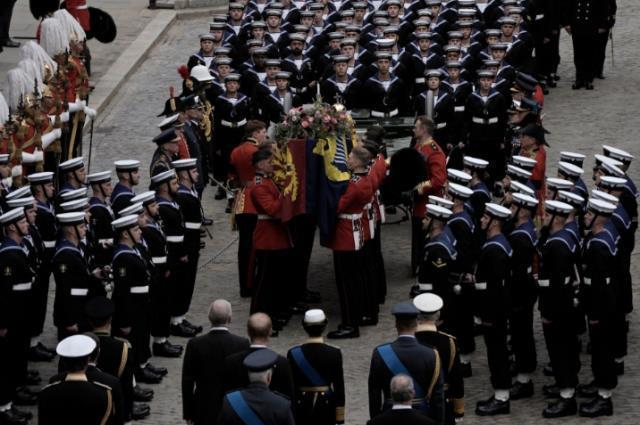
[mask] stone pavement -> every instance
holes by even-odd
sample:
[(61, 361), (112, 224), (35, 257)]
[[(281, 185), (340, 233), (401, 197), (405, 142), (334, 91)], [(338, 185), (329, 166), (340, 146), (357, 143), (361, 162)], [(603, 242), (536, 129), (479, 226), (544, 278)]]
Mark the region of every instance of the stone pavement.
[[(548, 175), (554, 173), (559, 150), (577, 150), (590, 156), (585, 165), (588, 171), (592, 164), (592, 155), (599, 152), (601, 143), (610, 143), (627, 149), (640, 158), (635, 131), (638, 125), (637, 110), (639, 106), (640, 76), (635, 71), (640, 65), (633, 36), (638, 24), (639, 4), (632, 0), (621, 0), (616, 31), (616, 65), (613, 69), (607, 59), (606, 81), (596, 81), (596, 90), (573, 92), (570, 88), (573, 72), (569, 38), (563, 33), (561, 76), (559, 86), (545, 100), (545, 125), (549, 130)], [(207, 19), (203, 17), (192, 21), (177, 21), (123, 88), (95, 130), (92, 171), (111, 169), (114, 160), (132, 157), (142, 159), (144, 179), (138, 190), (145, 190), (148, 184), (147, 168), (154, 148), (151, 140), (157, 133), (158, 114), (161, 110), (171, 84), (180, 90), (180, 82), (176, 69), (197, 47), (197, 35), (206, 29)], [(347, 394), (347, 424), (364, 424), (368, 418), (367, 377), (371, 351), (375, 345), (394, 338), (393, 322), (389, 313), (392, 303), (406, 299), (412, 280), (409, 276), (409, 224), (405, 222), (383, 226), (383, 246), (389, 286), (388, 302), (381, 309), (381, 322), (376, 328), (363, 328), (360, 339), (337, 342), (343, 351)], [(196, 291), (191, 308), (190, 320), (206, 326), (206, 309), (214, 298), (225, 298), (231, 301), (235, 312), (231, 330), (244, 335), (250, 301), (238, 297), (236, 263), (236, 235), (230, 231), (229, 218), (222, 203), (213, 200), (213, 190), (209, 189), (204, 196), (204, 210), (214, 219), (213, 236), (202, 253)], [(545, 402), (540, 393), (542, 385), (551, 381), (539, 371), (534, 375), (536, 394), (531, 400), (512, 402), (512, 415), (495, 418), (480, 418), (473, 413), (476, 401), (489, 396), (490, 390), (484, 345), (478, 338), (478, 351), (473, 358), (474, 376), (466, 381), (467, 413), (464, 424), (536, 424), (545, 422), (540, 415)], [(637, 354), (640, 331), (637, 316), (633, 313), (626, 370), (614, 394), (615, 417), (595, 420), (568, 418), (561, 421), (566, 424), (637, 424), (640, 413), (640, 361)], [(180, 387), (181, 359), (156, 359), (155, 363), (168, 367), (171, 371), (162, 384), (153, 386), (156, 396), (151, 404), (152, 415), (140, 424), (166, 425), (182, 423)], [(309, 275), (310, 289), (321, 291), (324, 301), (322, 306), (328, 313), (331, 328), (338, 324), (339, 312), (332, 269), (331, 252), (316, 245), (313, 255)], [(273, 340), (273, 348), (284, 354), (289, 347), (303, 340), (299, 319), (295, 317), (280, 337)], [(547, 358), (538, 318), (536, 324), (539, 364), (545, 365)], [(590, 380), (589, 356), (583, 355), (581, 382)], [(54, 364), (37, 364), (37, 368), (46, 379), (54, 373)], [(54, 346), (55, 332), (49, 320), (47, 345)], [(630, 176), (640, 182), (640, 166), (634, 162)], [(639, 265), (633, 263), (632, 275), (638, 280)], [(187, 343), (179, 338), (173, 338), (174, 342)]]

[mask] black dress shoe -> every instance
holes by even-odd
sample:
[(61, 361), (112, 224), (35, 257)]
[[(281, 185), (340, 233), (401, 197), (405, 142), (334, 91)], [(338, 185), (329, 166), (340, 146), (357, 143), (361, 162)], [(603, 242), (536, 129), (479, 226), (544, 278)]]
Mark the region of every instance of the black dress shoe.
[(154, 356), (161, 357), (166, 357), (173, 358), (180, 357), (182, 353), (182, 347), (180, 346), (173, 345), (167, 341), (163, 343), (153, 343), (152, 348)]
[(136, 385), (133, 390), (133, 400), (139, 402), (148, 402), (152, 400), (154, 395), (154, 391), (152, 389), (148, 388), (141, 387), (138, 385)]
[(378, 324), (378, 317), (364, 316), (360, 321), (360, 326), (374, 326)]
[(516, 381), (512, 386), (510, 390), (510, 399), (517, 400), (525, 398), (529, 398), (533, 396), (534, 392), (533, 381), (526, 382), (528, 383), (523, 383)]
[(131, 414), (131, 418), (134, 420), (140, 420), (150, 415), (150, 407), (146, 404), (140, 403), (136, 403), (134, 402)]
[(21, 43), (9, 38), (3, 43), (3, 47), (13, 48), (17, 48), (21, 46)]
[(203, 225), (207, 226), (211, 226), (213, 224), (213, 220), (209, 218), (205, 217), (203, 217), (202, 222)]
[(147, 369), (153, 373), (164, 377), (168, 374), (168, 372), (167, 368), (161, 367), (156, 366), (148, 362), (144, 369)]
[(359, 337), (359, 328), (355, 327), (344, 326), (343, 328), (333, 331), (329, 332), (327, 336), (330, 339), (342, 339), (355, 338)]
[(303, 300), (305, 303), (316, 304), (321, 302), (322, 300), (321, 296), (319, 292), (307, 290), (304, 295)]
[(581, 384), (577, 386), (576, 390), (578, 397), (587, 398), (592, 398), (596, 397), (598, 393), (598, 389), (596, 385), (592, 382), (588, 384)]
[(496, 399), (492, 396), (489, 400), (483, 401), (478, 402), (476, 409), (476, 414), (480, 416), (491, 416), (501, 414), (510, 414), (510, 404), (509, 400), (505, 401), (501, 401)]
[(5, 411), (0, 412), (0, 424), (7, 425), (25, 425), (29, 422), (25, 417), (19, 414), (12, 408)]
[(186, 324), (186, 326), (190, 327), (196, 331), (196, 333), (200, 333), (203, 331), (203, 327), (199, 325), (195, 325), (186, 319), (185, 320), (184, 318), (182, 323)]
[(461, 371), (462, 375), (464, 378), (468, 378), (472, 376), (472, 367), (470, 362), (466, 363), (461, 363)]
[(588, 402), (582, 403), (579, 408), (578, 416), (589, 417), (609, 416), (613, 415), (613, 407), (611, 398), (604, 398), (598, 395), (592, 400)]
[(554, 373), (551, 365), (549, 364), (543, 368), (543, 372), (544, 376), (554, 377)]
[(585, 85), (585, 89), (588, 90), (593, 90), (594, 88), (593, 83), (591, 82), (586, 82)]
[(29, 406), (36, 405), (38, 399), (37, 395), (25, 387), (24, 387), (17, 390), (14, 396), (13, 401), (14, 404), (20, 406)]
[(576, 81), (572, 84), (571, 88), (574, 90), (577, 90), (582, 88), (584, 87), (584, 83), (581, 81)]
[(135, 372), (136, 381), (141, 383), (154, 384), (159, 384), (162, 380), (163, 376), (154, 373), (147, 368), (139, 369)]
[(555, 384), (551, 384), (553, 385), (544, 385), (542, 389), (544, 396), (548, 398), (559, 398), (560, 396), (560, 388)]
[(195, 337), (197, 334), (196, 330), (191, 327), (187, 326), (184, 321), (179, 324), (171, 324), (170, 331), (171, 335), (188, 338)]
[(557, 401), (548, 404), (543, 411), (542, 415), (546, 418), (556, 418), (568, 416), (574, 416), (577, 411), (577, 404), (574, 396), (571, 398), (561, 398)]
[(46, 350), (40, 344), (29, 348), (28, 356), (28, 360), (34, 362), (49, 362), (53, 360), (56, 355)]
[(617, 376), (625, 375), (624, 374), (624, 362), (615, 362), (615, 371)]

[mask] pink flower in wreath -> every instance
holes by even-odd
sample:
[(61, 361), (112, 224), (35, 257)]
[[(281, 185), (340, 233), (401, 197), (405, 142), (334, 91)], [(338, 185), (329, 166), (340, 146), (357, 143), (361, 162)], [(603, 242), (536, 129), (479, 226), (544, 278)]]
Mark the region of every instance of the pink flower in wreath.
[(301, 122), (301, 126), (306, 129), (307, 128), (310, 126), (310, 122), (308, 120), (304, 120)]

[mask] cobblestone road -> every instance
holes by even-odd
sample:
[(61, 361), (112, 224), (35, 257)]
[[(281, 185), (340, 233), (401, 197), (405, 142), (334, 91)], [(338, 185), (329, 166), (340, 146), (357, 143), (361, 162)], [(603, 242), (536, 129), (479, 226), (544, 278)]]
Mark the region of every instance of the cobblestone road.
[[(616, 48), (615, 69), (608, 58), (605, 70), (607, 77), (605, 81), (596, 81), (596, 90), (573, 92), (570, 88), (573, 71), (569, 40), (564, 33), (562, 43), (563, 61), (560, 71), (562, 80), (545, 102), (545, 125), (550, 131), (549, 173), (553, 172), (558, 150), (571, 149), (588, 155), (587, 170), (592, 164), (591, 156), (598, 152), (602, 143), (610, 143), (629, 150), (640, 158), (637, 138), (640, 122), (638, 116), (640, 81), (636, 39), (640, 4), (631, 0), (619, 1), (618, 25), (615, 36)], [(148, 182), (147, 168), (154, 146), (151, 141), (157, 132), (156, 124), (170, 85), (180, 86), (176, 65), (184, 62), (197, 45), (197, 35), (207, 28), (207, 18), (191, 21), (179, 21), (156, 47), (142, 66), (125, 86), (100, 127), (95, 130), (92, 171), (111, 169), (113, 160), (128, 158), (140, 158), (145, 166), (144, 188)], [(368, 415), (366, 383), (371, 350), (377, 344), (394, 338), (393, 324), (389, 312), (391, 304), (406, 297), (412, 280), (408, 277), (409, 227), (407, 222), (397, 225), (388, 225), (383, 228), (383, 245), (389, 284), (388, 302), (382, 309), (380, 324), (374, 328), (364, 328), (359, 339), (338, 342), (344, 353), (347, 390), (347, 420), (349, 424), (365, 424)], [(210, 301), (216, 298), (230, 299), (234, 309), (233, 331), (243, 334), (250, 302), (239, 298), (237, 288), (236, 257), (236, 235), (230, 231), (229, 218), (223, 211), (223, 204), (212, 200), (213, 190), (205, 192), (205, 211), (216, 220), (212, 230), (213, 236), (202, 253), (196, 291), (191, 310), (191, 320), (206, 326), (206, 310)], [(512, 402), (512, 415), (498, 418), (480, 418), (473, 413), (476, 401), (487, 396), (490, 392), (484, 345), (479, 339), (479, 350), (474, 357), (474, 376), (466, 381), (467, 413), (464, 422), (471, 424), (534, 424), (544, 422), (540, 415), (545, 402), (540, 393), (542, 385), (550, 381), (539, 370), (534, 376), (536, 395), (530, 400)], [(637, 354), (640, 329), (635, 312), (632, 318), (629, 356), (626, 362), (626, 372), (614, 394), (615, 417), (600, 420), (564, 419), (563, 423), (624, 424), (638, 424), (640, 412), (640, 363)], [(181, 360), (159, 359), (155, 362), (170, 369), (169, 375), (161, 385), (154, 386), (156, 396), (151, 405), (153, 415), (139, 423), (161, 425), (182, 423), (180, 388)], [(322, 307), (328, 312), (331, 327), (337, 325), (339, 316), (330, 251), (317, 246), (313, 254), (310, 272), (310, 288), (321, 292), (324, 300)], [(304, 338), (295, 318), (291, 324), (273, 343), (273, 348), (282, 353)], [(538, 320), (537, 325), (539, 364), (546, 364), (547, 358)], [(583, 354), (582, 383), (590, 379), (589, 358)], [(43, 376), (47, 378), (53, 374), (53, 365), (37, 365)], [(639, 164), (633, 163), (631, 174), (635, 181), (640, 181)], [(48, 345), (53, 346), (55, 333), (50, 323)], [(638, 279), (638, 265), (633, 261), (633, 275)], [(187, 343), (177, 338), (173, 342)]]

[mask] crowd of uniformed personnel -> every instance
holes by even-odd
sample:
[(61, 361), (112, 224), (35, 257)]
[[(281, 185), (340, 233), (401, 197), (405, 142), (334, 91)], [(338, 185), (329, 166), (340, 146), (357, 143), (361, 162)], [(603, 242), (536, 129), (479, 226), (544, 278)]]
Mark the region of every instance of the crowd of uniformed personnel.
[[(368, 382), (371, 423), (455, 423), (464, 417), (464, 381), (471, 371), (476, 334), (484, 337), (494, 395), (476, 406), (479, 416), (510, 413), (510, 401), (533, 396), (532, 374), (538, 366), (533, 328), (537, 302), (550, 361), (543, 371), (554, 379), (541, 390), (552, 400), (542, 413), (544, 417), (612, 415), (611, 395), (623, 370), (632, 300), (630, 262), (637, 225), (637, 189), (626, 173), (633, 155), (606, 145), (593, 166), (594, 189), (590, 192), (582, 179), (585, 155), (562, 151), (556, 177), (547, 177), (546, 130), (541, 126), (543, 95), (556, 85), (560, 28), (573, 35), (576, 76), (572, 89), (593, 89), (593, 78), (601, 78), (608, 35), (615, 21), (615, 1), (569, 0), (562, 2), (441, 0), (300, 3), (285, 1), (230, 3), (228, 15), (215, 15), (208, 32), (200, 36), (200, 49), (181, 70), (182, 93), (169, 92), (149, 169), (151, 190), (135, 193), (141, 178), (140, 161), (126, 158), (115, 162), (116, 185), (109, 169), (91, 173), (81, 156), (83, 127), (96, 113), (87, 106), (89, 86), (82, 27), (63, 10), (42, 21), (38, 42), (27, 43), (19, 67), (11, 71), (7, 107), (0, 101), (3, 241), (0, 247), (0, 369), (0, 424), (26, 424), (32, 415), (15, 406), (38, 404), (40, 423), (69, 423), (65, 402), (79, 405), (71, 423), (123, 423), (149, 416), (153, 391), (137, 383), (158, 384), (168, 371), (149, 362), (153, 356), (180, 357), (184, 348), (168, 341), (170, 335), (192, 338), (185, 349), (182, 386), (184, 420), (197, 424), (332, 424), (345, 422), (345, 393), (341, 351), (322, 340), (328, 322), (323, 310), (307, 308), (321, 298), (305, 286), (317, 224), (309, 213), (281, 222), (282, 193), (272, 176), (275, 145), (269, 136), (290, 108), (318, 100), (379, 120), (416, 116), (411, 149), (419, 153), (423, 179), (410, 191), (411, 219), (411, 269), (417, 283), (407, 291), (411, 300), (393, 306), (398, 339), (374, 348)], [(387, 158), (382, 127), (372, 125), (361, 140), (352, 140), (346, 163), (352, 176), (337, 206), (337, 221), (327, 245), (332, 251), (341, 314), (339, 326), (326, 336), (336, 339), (358, 337), (362, 326), (375, 326), (387, 291), (380, 230), (386, 216), (383, 193), (393, 158)], [(217, 186), (216, 199), (225, 199), (239, 236), (238, 265), (240, 296), (252, 298), (247, 340), (229, 334), (230, 304), (219, 299), (210, 308), (211, 331), (197, 338), (203, 328), (187, 321), (207, 219), (200, 202), (208, 183)], [(299, 312), (310, 340), (289, 350), (286, 359), (265, 346)], [(41, 343), (51, 274), (55, 283), (53, 318), (60, 342), (55, 350)], [(28, 367), (29, 362), (52, 360), (59, 355), (58, 373), (38, 395), (28, 388), (43, 379)], [(578, 384), (581, 348), (591, 353), (593, 382)], [(576, 397), (590, 397), (578, 408)]]

